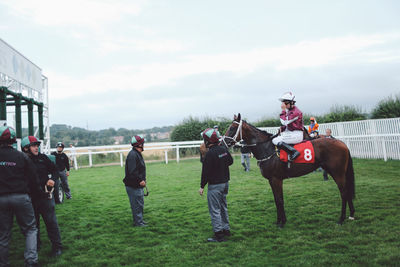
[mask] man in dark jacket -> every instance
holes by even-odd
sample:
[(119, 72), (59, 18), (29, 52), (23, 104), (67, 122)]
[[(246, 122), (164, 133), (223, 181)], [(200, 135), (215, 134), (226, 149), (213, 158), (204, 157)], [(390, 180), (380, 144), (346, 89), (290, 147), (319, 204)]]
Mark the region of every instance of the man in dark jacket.
[(70, 168), (68, 156), (63, 152), (65, 146), (62, 142), (58, 142), (56, 146), (57, 151), (52, 153), (56, 158), (56, 164), (59, 174), (61, 180), (61, 184), (64, 191), (66, 195), (67, 199), (71, 199), (72, 197), (69, 186), (68, 181), (68, 179)]
[(143, 227), (147, 226), (143, 219), (144, 195), (143, 189), (146, 185), (146, 167), (143, 158), (141, 154), (143, 152), (144, 140), (141, 136), (134, 136), (131, 141), (132, 149), (129, 153), (126, 159), (125, 170), (125, 178), (123, 179), (130, 202), (133, 218), (134, 226)]
[(38, 262), (37, 245), (37, 231), (34, 211), (29, 193), (39, 194), (40, 191), (38, 177), (32, 162), (25, 154), (13, 149), (12, 144), (16, 142), (16, 137), (15, 132), (11, 127), (3, 126), (0, 129), (0, 266), (9, 266), (8, 257), (8, 248), (11, 237), (11, 231), (13, 223), (13, 217), (16, 216), (18, 224), (26, 239), (24, 257), (26, 266), (37, 266)]
[(214, 233), (213, 237), (208, 239), (209, 242), (220, 242), (225, 241), (225, 237), (231, 235), (230, 230), (229, 220), (226, 197), (228, 193), (230, 176), (229, 170), (229, 166), (233, 164), (233, 159), (226, 148), (218, 145), (219, 141), (219, 133), (215, 129), (207, 128), (202, 134), (206, 147), (210, 148), (205, 156), (202, 168), (201, 182), (199, 191), (199, 195), (203, 195), (205, 186), (208, 182), (208, 192), (207, 194), (208, 206)]
[[(39, 178), (40, 185), (44, 190), (50, 192), (46, 195), (32, 195), (33, 204), (34, 208), (38, 232), (37, 244), (39, 249), (41, 244), (40, 237), (40, 214), (45, 222), (48, 236), (52, 244), (52, 256), (58, 256), (62, 254), (62, 246), (60, 233), (55, 211), (55, 203), (52, 191), (52, 188), (54, 188), (55, 180), (58, 179), (58, 172), (56, 167), (47, 156), (39, 152), (40, 141), (34, 136), (27, 136), (21, 140), (21, 146), (23, 150), (32, 160), (36, 168), (36, 172)], [(51, 178), (48, 178), (50, 174)]]
[(251, 151), (249, 147), (244, 143), (242, 144), (245, 145), (240, 148), (241, 156), (241, 163), (244, 168), (244, 171), (249, 172), (250, 170), (250, 155)]

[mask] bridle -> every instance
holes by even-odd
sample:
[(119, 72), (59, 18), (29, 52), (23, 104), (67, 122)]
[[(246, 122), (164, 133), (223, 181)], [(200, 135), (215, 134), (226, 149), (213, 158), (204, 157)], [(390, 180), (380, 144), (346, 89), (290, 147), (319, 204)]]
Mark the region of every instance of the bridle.
[[(222, 138), (222, 140), (226, 147), (229, 147), (225, 140), (227, 138), (232, 141), (234, 146), (247, 147), (251, 146), (255, 146), (258, 144), (244, 144), (243, 141), (242, 126), (243, 128), (243, 121), (241, 118), (239, 122), (238, 122), (234, 120), (233, 123), (238, 124), (238, 126), (235, 135), (232, 137), (224, 135)], [(277, 150), (275, 150), (272, 154), (265, 158), (256, 161), (259, 165), (261, 162), (270, 160), (274, 155), (278, 156)], [(279, 135), (279, 131), (277, 134), (271, 137), (271, 139)], [(240, 137), (240, 141), (236, 141), (238, 137)]]
[[(233, 123), (238, 124), (238, 126), (235, 135), (232, 137), (224, 135), (222, 138), (222, 140), (226, 147), (231, 147), (226, 143), (225, 139), (227, 138), (232, 141), (234, 146), (245, 147), (252, 146), (256, 146), (256, 144), (244, 144), (243, 136), (242, 131), (243, 125), (243, 121), (241, 118), (239, 122), (238, 122), (234, 120)], [(236, 141), (238, 136), (240, 137), (240, 141)]]

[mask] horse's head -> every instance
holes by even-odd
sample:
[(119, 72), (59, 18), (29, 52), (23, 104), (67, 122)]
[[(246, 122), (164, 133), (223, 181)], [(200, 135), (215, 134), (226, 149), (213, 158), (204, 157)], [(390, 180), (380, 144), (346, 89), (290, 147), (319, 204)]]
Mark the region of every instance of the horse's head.
[(231, 146), (236, 144), (239, 142), (244, 141), (248, 145), (256, 144), (258, 142), (264, 142), (270, 139), (272, 135), (264, 131), (262, 131), (253, 126), (249, 124), (241, 118), (240, 112), (237, 116), (235, 114), (231, 125), (230, 125), (223, 138), (223, 140), (227, 146)]
[(238, 115), (234, 115), (234, 118), (231, 125), (230, 125), (222, 139), (223, 139), (223, 142), (229, 147), (233, 146), (234, 145), (240, 141), (242, 137), (240, 135), (242, 124), (241, 116), (240, 113)]

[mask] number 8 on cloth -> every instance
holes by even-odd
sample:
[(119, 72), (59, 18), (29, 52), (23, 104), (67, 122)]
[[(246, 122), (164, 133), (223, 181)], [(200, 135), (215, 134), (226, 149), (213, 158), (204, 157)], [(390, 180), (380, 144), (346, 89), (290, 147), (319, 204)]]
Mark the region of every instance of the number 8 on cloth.
[[(315, 158), (314, 149), (312, 144), (310, 141), (306, 141), (295, 145), (294, 148), (298, 151), (300, 152), (300, 156), (297, 157), (294, 161), (294, 163), (315, 163)], [(284, 162), (288, 162), (288, 157), (286, 152), (284, 150), (280, 150), (280, 160)]]

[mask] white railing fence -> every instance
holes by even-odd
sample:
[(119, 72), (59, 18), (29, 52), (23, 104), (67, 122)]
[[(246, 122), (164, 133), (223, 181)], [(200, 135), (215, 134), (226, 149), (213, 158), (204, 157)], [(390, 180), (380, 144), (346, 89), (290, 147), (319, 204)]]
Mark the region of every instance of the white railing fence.
[[(370, 159), (384, 159), (385, 161), (389, 159), (400, 160), (400, 118), (395, 118), (391, 119), (368, 120), (360, 121), (344, 122), (320, 124), (319, 130), (320, 134), (325, 134), (326, 129), (330, 128), (334, 137), (346, 143), (350, 150), (352, 157)], [(127, 144), (125, 145), (95, 146), (87, 147), (65, 148), (65, 152), (72, 158), (73, 162), (74, 168), (78, 169), (77, 157), (84, 155), (88, 155), (89, 166), (93, 167), (93, 155), (99, 154), (118, 153), (121, 167), (124, 166), (124, 154), (128, 153), (131, 149), (131, 145)], [(203, 141), (185, 141), (183, 142), (171, 142), (145, 143), (144, 147), (145, 151), (154, 150), (163, 151), (165, 163), (168, 164), (168, 152), (176, 150), (176, 161), (180, 162), (180, 149), (185, 148), (195, 148), (200, 146)], [(277, 133), (279, 127), (262, 127), (261, 129), (273, 134)]]
[[(93, 155), (100, 154), (119, 153), (120, 163), (121, 167), (124, 166), (124, 154), (127, 154), (132, 148), (130, 144), (126, 144), (124, 145), (95, 146), (83, 147), (69, 148), (65, 148), (64, 152), (72, 159), (75, 170), (79, 168), (78, 164), (77, 157), (84, 155), (88, 155), (89, 167), (93, 167)], [(176, 151), (176, 161), (179, 162), (180, 160), (180, 149), (185, 148), (191, 148), (200, 147), (200, 144), (204, 141), (183, 141), (181, 142), (170, 142), (148, 143), (144, 143), (144, 151), (158, 150), (164, 152), (165, 163), (168, 164), (168, 152), (174, 150)], [(56, 149), (51, 149), (51, 152), (56, 151)]]

